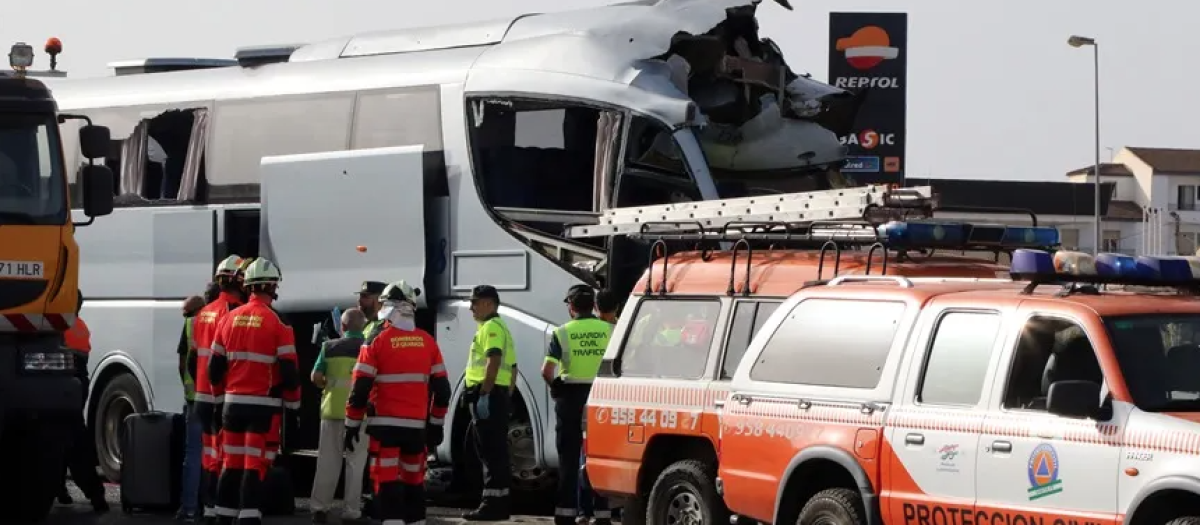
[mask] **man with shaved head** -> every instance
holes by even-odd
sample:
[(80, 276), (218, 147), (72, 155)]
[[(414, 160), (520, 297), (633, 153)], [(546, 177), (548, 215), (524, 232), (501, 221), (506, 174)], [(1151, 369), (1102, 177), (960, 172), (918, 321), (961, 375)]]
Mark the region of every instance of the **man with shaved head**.
[[(368, 324), (367, 316), (361, 308), (357, 307), (344, 311), (341, 318), (342, 337), (324, 342), (311, 374), (312, 384), (322, 389), (321, 418), (317, 461), (310, 501), (313, 523), (320, 525), (328, 522), (333, 498), (343, 466), (343, 433), (345, 429), (346, 407), (351, 390), (352, 374), (365, 339), (364, 331)], [(364, 472), (367, 460), (367, 447), (362, 446), (344, 455), (345, 484), (341, 517), (343, 521), (357, 521), (362, 519), (361, 500)]]

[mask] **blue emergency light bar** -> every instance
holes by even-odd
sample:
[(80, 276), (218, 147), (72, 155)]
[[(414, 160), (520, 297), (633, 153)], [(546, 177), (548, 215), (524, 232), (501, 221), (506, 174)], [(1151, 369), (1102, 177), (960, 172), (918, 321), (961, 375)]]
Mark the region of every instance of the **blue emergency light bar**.
[(1052, 249), (1060, 244), (1059, 233), (1055, 227), (1025, 227), (998, 225), (979, 225), (967, 223), (926, 221), (913, 221), (903, 222), (893, 221), (877, 227), (878, 236), (891, 248), (908, 249), (931, 248), (945, 248), (966, 250), (982, 248), (987, 249), (1018, 249), (1027, 248)]
[(1031, 249), (1016, 249), (1012, 255), (1010, 274), (1014, 279), (1039, 283), (1061, 282), (1066, 283), (1073, 282), (1165, 287), (1174, 286), (1200, 287), (1200, 257), (1168, 257), (1132, 256), (1110, 253), (1102, 253), (1095, 256), (1081, 252), (1063, 251), (1053, 252)]

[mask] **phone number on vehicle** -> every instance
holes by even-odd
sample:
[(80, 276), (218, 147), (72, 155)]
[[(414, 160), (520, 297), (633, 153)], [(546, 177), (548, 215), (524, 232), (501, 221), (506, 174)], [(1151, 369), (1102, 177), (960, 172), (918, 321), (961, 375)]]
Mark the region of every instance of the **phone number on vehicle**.
[(667, 410), (639, 409), (624, 407), (598, 407), (595, 413), (595, 421), (600, 424), (623, 425), (639, 425), (671, 429), (682, 428), (696, 430), (700, 416), (700, 411), (690, 412), (683, 412)]
[(786, 423), (766, 422), (759, 420), (740, 420), (728, 421), (723, 428), (724, 433), (735, 436), (762, 437), (788, 439), (798, 439), (819, 432), (819, 429), (811, 425), (800, 423)]

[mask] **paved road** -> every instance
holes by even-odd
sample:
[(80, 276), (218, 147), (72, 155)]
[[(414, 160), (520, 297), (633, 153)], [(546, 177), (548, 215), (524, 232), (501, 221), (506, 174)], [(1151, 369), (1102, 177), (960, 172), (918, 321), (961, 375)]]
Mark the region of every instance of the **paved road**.
[[(139, 515), (127, 516), (120, 511), (119, 490), (116, 486), (108, 486), (107, 499), (114, 510), (104, 515), (98, 516), (93, 513), (90, 504), (84, 502), (82, 495), (73, 485), (68, 485), (77, 503), (70, 506), (57, 505), (45, 525), (179, 525), (170, 515)], [(436, 525), (466, 523), (458, 517), (463, 513), (461, 509), (436, 508), (430, 510), (430, 518), (427, 522)], [(298, 500), (300, 509), (294, 517), (269, 517), (264, 521), (269, 525), (307, 525), (311, 523), (309, 514), (302, 508), (306, 506), (305, 500)], [(518, 516), (509, 521), (493, 522), (501, 525), (522, 524), (549, 524), (554, 522), (551, 517)]]

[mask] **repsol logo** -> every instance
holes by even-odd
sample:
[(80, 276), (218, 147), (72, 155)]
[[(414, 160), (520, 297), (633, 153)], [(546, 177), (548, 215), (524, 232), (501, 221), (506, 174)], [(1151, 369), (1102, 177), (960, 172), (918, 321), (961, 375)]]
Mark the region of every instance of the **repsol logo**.
[(607, 338), (607, 334), (603, 332), (571, 332), (569, 336), (572, 348), (603, 348), (603, 342)]
[(975, 510), (969, 507), (955, 507), (904, 503), (903, 508), (903, 516), (905, 525), (1101, 525), (1097, 522), (1057, 518), (1049, 518), (1033, 514), (1024, 514), (1017, 512), (1007, 512)]

